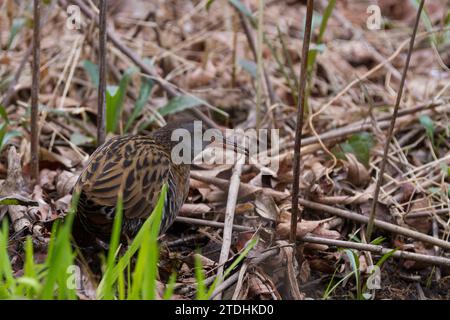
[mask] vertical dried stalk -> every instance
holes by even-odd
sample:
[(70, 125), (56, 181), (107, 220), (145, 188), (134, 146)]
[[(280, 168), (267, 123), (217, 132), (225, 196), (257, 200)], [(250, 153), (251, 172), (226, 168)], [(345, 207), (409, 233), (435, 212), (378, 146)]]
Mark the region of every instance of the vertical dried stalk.
[(414, 47), (414, 43), (420, 19), (420, 17), (424, 4), (425, 0), (421, 0), (418, 10), (408, 52), (407, 57), (405, 64), (395, 105), (388, 132), (386, 141), (384, 145), (384, 150), (376, 185), (369, 221), (367, 226), (366, 237), (368, 242), (370, 242), (373, 229), (374, 225), (375, 215), (377, 208), (379, 194), (385, 170), (385, 166), (387, 161), (387, 156), (392, 138), (393, 132), (398, 114), (399, 105), (401, 100), (406, 76), (409, 66), (411, 55)]
[[(243, 12), (239, 11), (238, 12), (242, 27), (246, 36), (251, 50), (254, 57), (255, 61), (257, 60), (257, 50), (254, 38), (253, 37), (251, 27), (247, 19), (242, 13)], [(267, 93), (269, 100), (272, 105), (277, 101), (273, 87), (269, 76), (265, 69), (263, 69), (264, 77), (266, 85)]]
[(296, 129), (294, 151), (293, 168), (294, 182), (293, 180), (292, 203), (291, 228), (290, 233), (290, 242), (293, 243), (296, 241), (297, 225), (298, 216), (301, 221), (301, 215), (299, 215), (298, 208), (299, 183), (300, 175), (300, 157), (301, 141), (305, 103), (305, 90), (307, 78), (307, 64), (312, 24), (313, 0), (307, 0), (307, 9), (305, 25), (305, 29), (301, 59), (301, 65), (299, 87), (298, 97), (299, 97), (298, 103)]
[(100, 12), (99, 15), (100, 16), (99, 23), (99, 80), (98, 97), (97, 132), (97, 141), (98, 145), (102, 145), (105, 140), (106, 135), (105, 131), (106, 123), (106, 37), (106, 20), (107, 0), (100, 0), (99, 7)]
[[(245, 157), (238, 155), (237, 161), (236, 161), (230, 181), (230, 183), (226, 207), (225, 213), (225, 217), (223, 233), (223, 241), (219, 259), (219, 265), (218, 269), (217, 276), (221, 281), (219, 283), (223, 281), (223, 276), (224, 266), (228, 258), (232, 240), (233, 225), (236, 206), (239, 190), (241, 178), (242, 170), (245, 161)], [(216, 298), (221, 300), (221, 294)]]
[(257, 38), (257, 58), (256, 56), (257, 64), (257, 76), (256, 91), (257, 95), (256, 100), (256, 129), (260, 129), (261, 115), (262, 98), (263, 84), (263, 60), (262, 62), (263, 57), (262, 53), (263, 49), (263, 28), (264, 6), (264, 0), (259, 0), (258, 15)]
[(236, 65), (237, 61), (236, 60), (237, 49), (237, 45), (238, 25), (237, 16), (235, 13), (233, 16), (233, 39), (232, 46), (233, 44), (232, 51), (232, 69), (231, 86), (234, 88), (236, 85)]
[(39, 122), (39, 101), (40, 67), (40, 0), (34, 0), (34, 10), (33, 33), (33, 51), (32, 74), (31, 106), (31, 117), (30, 121), (31, 137), (31, 153), (30, 157), (31, 163), (31, 178), (33, 183), (38, 183), (39, 177)]

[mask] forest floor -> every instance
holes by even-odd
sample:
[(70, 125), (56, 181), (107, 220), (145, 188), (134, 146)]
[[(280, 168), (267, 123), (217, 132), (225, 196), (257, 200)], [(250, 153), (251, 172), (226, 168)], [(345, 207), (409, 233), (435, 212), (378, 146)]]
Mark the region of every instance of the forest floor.
[[(337, 1), (328, 19), (326, 11), (328, 1), (315, 1), (311, 49), (316, 53), (309, 63), (307, 89), (308, 96), (301, 152), (300, 201), (302, 218), (297, 227), (298, 245), (295, 252), (289, 244), (295, 125), (306, 1), (264, 1), (262, 65), (267, 81), (262, 81), (248, 37), (256, 42), (258, 1), (187, 1), (183, 0), (133, 1), (109, 1), (108, 28), (116, 41), (109, 40), (107, 47), (107, 83), (116, 102), (110, 102), (118, 116), (109, 135), (132, 133), (145, 134), (175, 119), (183, 118), (193, 109), (200, 110), (222, 128), (255, 128), (279, 129), (279, 152), (268, 156), (265, 163), (245, 163), (241, 168), (238, 202), (230, 208), (234, 213), (234, 226), (229, 257), (235, 257), (256, 233), (260, 240), (234, 272), (234, 280), (221, 287), (222, 298), (253, 299), (358, 299), (366, 291), (376, 299), (450, 299), (450, 266), (433, 262), (434, 257), (450, 258), (450, 250), (428, 240), (432, 238), (448, 241), (450, 233), (450, 6), (445, 0), (427, 0), (411, 59), (375, 217), (389, 226), (376, 228), (371, 240), (366, 239), (366, 225), (356, 218), (369, 216), (384, 146), (417, 10), (416, 1), (377, 0), (382, 19), (379, 27), (368, 30), (368, 8), (374, 1)], [(23, 245), (26, 234), (34, 234), (35, 260), (44, 261), (53, 222), (64, 217), (70, 204), (72, 187), (96, 145), (98, 27), (82, 11), (80, 22), (67, 7), (78, 1), (58, 0), (42, 6), (40, 89), (40, 182), (33, 188), (27, 188), (30, 174), (30, 131), (28, 127), (32, 77), (31, 59), (32, 19), (32, 1), (7, 1), (0, 3), (0, 44), (1, 142), (0, 179), (7, 178), (9, 146), (15, 146), (22, 162), (26, 185), (19, 195), (35, 201), (24, 207), (24, 229), (11, 222), (9, 250), (15, 275), (23, 274)], [(193, 291), (188, 288), (195, 283), (194, 256), (200, 257), (206, 278), (214, 279), (223, 242), (223, 231), (231, 178), (236, 169), (234, 164), (213, 165), (199, 164), (192, 167), (189, 195), (177, 221), (161, 239), (160, 282), (165, 284), (172, 273), (177, 272), (174, 299), (193, 298)], [(374, 245), (416, 254), (423, 258), (401, 257), (352, 248), (351, 243)], [(140, 72), (129, 53), (155, 71), (153, 76)], [(181, 94), (175, 100), (159, 85), (161, 81)], [(374, 286), (373, 267), (380, 259), (379, 286)], [(345, 241), (341, 245), (315, 242), (314, 237)], [(6, 206), (0, 206), (0, 221), (11, 215)], [(95, 12), (94, 1), (82, 1), (90, 12)], [(0, 187), (0, 197), (15, 196), (6, 193), (4, 185)], [(262, 83), (261, 101), (257, 100), (258, 83)], [(409, 237), (395, 227), (414, 231)], [(78, 297), (90, 299), (95, 297), (80, 292)], [(345, 278), (332, 290), (332, 285)], [(241, 20), (248, 26), (247, 34)]]

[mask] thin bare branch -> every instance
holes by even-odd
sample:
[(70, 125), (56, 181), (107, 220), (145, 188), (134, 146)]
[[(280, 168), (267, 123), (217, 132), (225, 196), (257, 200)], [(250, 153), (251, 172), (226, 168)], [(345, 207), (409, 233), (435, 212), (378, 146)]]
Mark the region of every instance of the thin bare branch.
[(370, 241), (373, 230), (374, 225), (375, 215), (377, 208), (380, 190), (383, 179), (385, 168), (387, 162), (387, 158), (392, 137), (395, 126), (396, 120), (398, 115), (398, 111), (401, 100), (407, 72), (408, 70), (412, 52), (414, 47), (414, 43), (420, 19), (420, 17), (425, 0), (421, 0), (418, 10), (408, 52), (405, 64), (402, 75), (402, 77), (397, 95), (397, 97), (389, 129), (388, 128), (387, 138), (384, 144), (384, 150), (382, 159), (380, 165), (380, 169), (374, 193), (374, 197), (372, 205), (371, 210), (369, 221), (366, 232), (367, 241)]
[(300, 154), (303, 123), (305, 103), (305, 90), (307, 78), (307, 64), (312, 24), (313, 0), (307, 0), (307, 9), (305, 25), (305, 29), (301, 59), (301, 65), (299, 87), (298, 98), (299, 96), (297, 115), (296, 129), (294, 150), (293, 169), (294, 181), (293, 179), (292, 202), (291, 228), (290, 237), (290, 242), (292, 243), (296, 242), (297, 226), (298, 219), (301, 220), (301, 215), (299, 215), (298, 204), (300, 169)]
[(106, 45), (107, 39), (106, 34), (107, 24), (106, 26), (107, 4), (107, 0), (100, 0), (99, 7), (100, 15), (99, 24), (99, 77), (98, 98), (97, 121), (97, 144), (100, 145), (104, 143), (106, 136)]
[[(234, 217), (235, 210), (239, 192), (241, 178), (242, 168), (245, 161), (245, 157), (239, 154), (235, 165), (233, 169), (233, 173), (230, 180), (228, 197), (227, 202), (225, 214), (225, 223), (223, 233), (223, 241), (219, 261), (219, 266), (217, 274), (220, 280), (223, 277), (224, 265), (228, 258), (232, 240), (233, 225)], [(219, 298), (221, 296), (219, 293)]]
[[(307, 235), (301, 239), (306, 242), (321, 244), (333, 246), (338, 247), (354, 249), (358, 250), (367, 251), (384, 255), (392, 251), (394, 249), (386, 248), (380, 245), (367, 244), (347, 241), (337, 240), (313, 236)], [(402, 259), (406, 259), (410, 260), (423, 262), (428, 263), (432, 265), (445, 266), (450, 266), (450, 259), (443, 257), (420, 254), (398, 250), (392, 254), (394, 258)]]
[(33, 33), (33, 51), (32, 74), (31, 106), (31, 117), (30, 121), (31, 133), (31, 154), (30, 158), (31, 164), (31, 173), (32, 183), (38, 183), (39, 177), (39, 111), (39, 98), (40, 76), (40, 0), (34, 0), (34, 10)]
[(256, 129), (259, 129), (261, 124), (261, 112), (262, 102), (263, 94), (262, 96), (263, 88), (263, 80), (262, 78), (265, 73), (263, 69), (263, 57), (262, 53), (263, 49), (263, 28), (264, 6), (264, 0), (259, 0), (258, 13), (257, 38), (257, 56), (256, 60), (257, 64), (256, 90)]
[[(445, 249), (450, 250), (450, 242), (439, 239), (433, 237), (420, 232), (415, 231), (404, 227), (399, 226), (383, 221), (374, 218), (374, 225), (378, 228), (385, 230), (392, 233), (401, 235), (434, 245), (438, 246)], [(318, 211), (325, 212), (347, 219), (355, 221), (364, 224), (368, 224), (369, 218), (363, 215), (353, 212), (307, 200), (303, 199), (299, 199), (299, 203), (304, 206)]]
[[(242, 27), (246, 36), (251, 50), (254, 57), (255, 61), (257, 61), (257, 50), (255, 42), (250, 25), (248, 21), (244, 15), (238, 10), (239, 15)], [(270, 78), (267, 73), (265, 69), (263, 67), (263, 71), (266, 84), (267, 93), (269, 97), (271, 105), (272, 104), (273, 104), (277, 101), (275, 94)]]
[[(195, 225), (203, 226), (207, 226), (217, 228), (225, 228), (225, 223), (216, 221), (186, 217), (177, 216), (175, 220), (177, 222)], [(252, 231), (256, 231), (255, 230), (254, 228), (240, 225), (233, 225), (233, 230), (244, 232)]]

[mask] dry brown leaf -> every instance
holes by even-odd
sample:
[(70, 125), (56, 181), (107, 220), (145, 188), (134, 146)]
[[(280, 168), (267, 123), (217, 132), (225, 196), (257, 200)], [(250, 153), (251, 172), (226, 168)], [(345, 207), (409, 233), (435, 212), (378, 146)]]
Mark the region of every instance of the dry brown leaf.
[(360, 163), (354, 155), (350, 153), (345, 154), (347, 161), (343, 161), (345, 166), (347, 170), (347, 180), (351, 183), (356, 186), (365, 186), (370, 180), (370, 176), (368, 170), (364, 166), (364, 165)]
[(61, 198), (68, 194), (71, 194), (73, 188), (78, 178), (78, 175), (76, 175), (68, 171), (63, 171), (57, 175), (56, 180), (56, 190), (59, 197)]
[[(391, 214), (390, 213), (388, 206), (383, 203), (379, 202), (378, 201), (377, 210), (375, 213), (376, 218), (387, 222), (396, 224)], [(370, 215), (371, 210), (373, 201), (371, 198), (370, 200), (360, 205), (360, 209), (363, 215), (367, 217), (371, 216)]]
[(254, 212), (255, 208), (255, 206), (250, 202), (245, 202), (247, 203), (238, 204), (236, 205), (235, 212), (236, 215), (250, 213)]
[(39, 182), (41, 187), (47, 191), (51, 191), (55, 190), (56, 186), (55, 183), (55, 179), (58, 174), (56, 171), (54, 171), (46, 169), (42, 169), (40, 172), (40, 178)]
[[(407, 225), (425, 234), (429, 234), (431, 230), (432, 223), (431, 217), (426, 216), (409, 217), (407, 213), (404, 217), (404, 220)], [(422, 198), (419, 200), (413, 202), (411, 206), (410, 211), (428, 211), (429, 206), (427, 198)]]
[(194, 203), (196, 204), (184, 203), (180, 211), (180, 215), (183, 216), (193, 217), (196, 216), (200, 216), (212, 210), (211, 209), (208, 205), (207, 205), (203, 203)]
[(39, 203), (39, 207), (35, 207), (29, 208), (28, 213), (35, 221), (47, 221), (51, 219), (52, 217), (52, 211), (50, 206), (48, 205), (44, 199), (42, 187), (38, 185), (36, 185), (33, 190), (32, 197), (35, 200)]
[(320, 258), (310, 258), (308, 260), (311, 270), (322, 272), (326, 274), (333, 274), (335, 271), (336, 266), (335, 265), (335, 261), (332, 261), (328, 259)]
[[(318, 220), (310, 221), (303, 219), (302, 221), (297, 223), (297, 238), (300, 239), (304, 236), (309, 233), (311, 233), (315, 234), (315, 231), (322, 225), (326, 222), (330, 220), (328, 219), (322, 220)], [(285, 237), (285, 238), (289, 237), (290, 231), (290, 220), (287, 221), (289, 222), (283, 222), (278, 224), (277, 227), (277, 232), (281, 237)]]
[(58, 199), (55, 203), (55, 209), (59, 212), (67, 212), (69, 208), (71, 203), (72, 195), (70, 194), (68, 194)]
[(264, 300), (272, 300), (274, 296), (279, 299), (281, 298), (273, 282), (268, 275), (258, 268), (256, 268), (254, 273), (249, 273), (248, 279), (249, 287), (249, 297)]
[(277, 221), (279, 213), (279, 210), (273, 198), (269, 195), (267, 195), (262, 192), (257, 192), (256, 194), (255, 205), (256, 212), (262, 217), (269, 220), (273, 221)]

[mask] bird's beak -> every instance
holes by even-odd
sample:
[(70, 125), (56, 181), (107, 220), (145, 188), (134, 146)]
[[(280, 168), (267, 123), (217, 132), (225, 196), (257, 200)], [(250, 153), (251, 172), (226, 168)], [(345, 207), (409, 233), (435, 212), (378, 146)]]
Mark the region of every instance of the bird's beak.
[(227, 150), (228, 149), (232, 150), (236, 153), (242, 154), (248, 157), (249, 155), (248, 149), (244, 146), (239, 145), (238, 143), (230, 139), (224, 138), (223, 140), (223, 144)]

